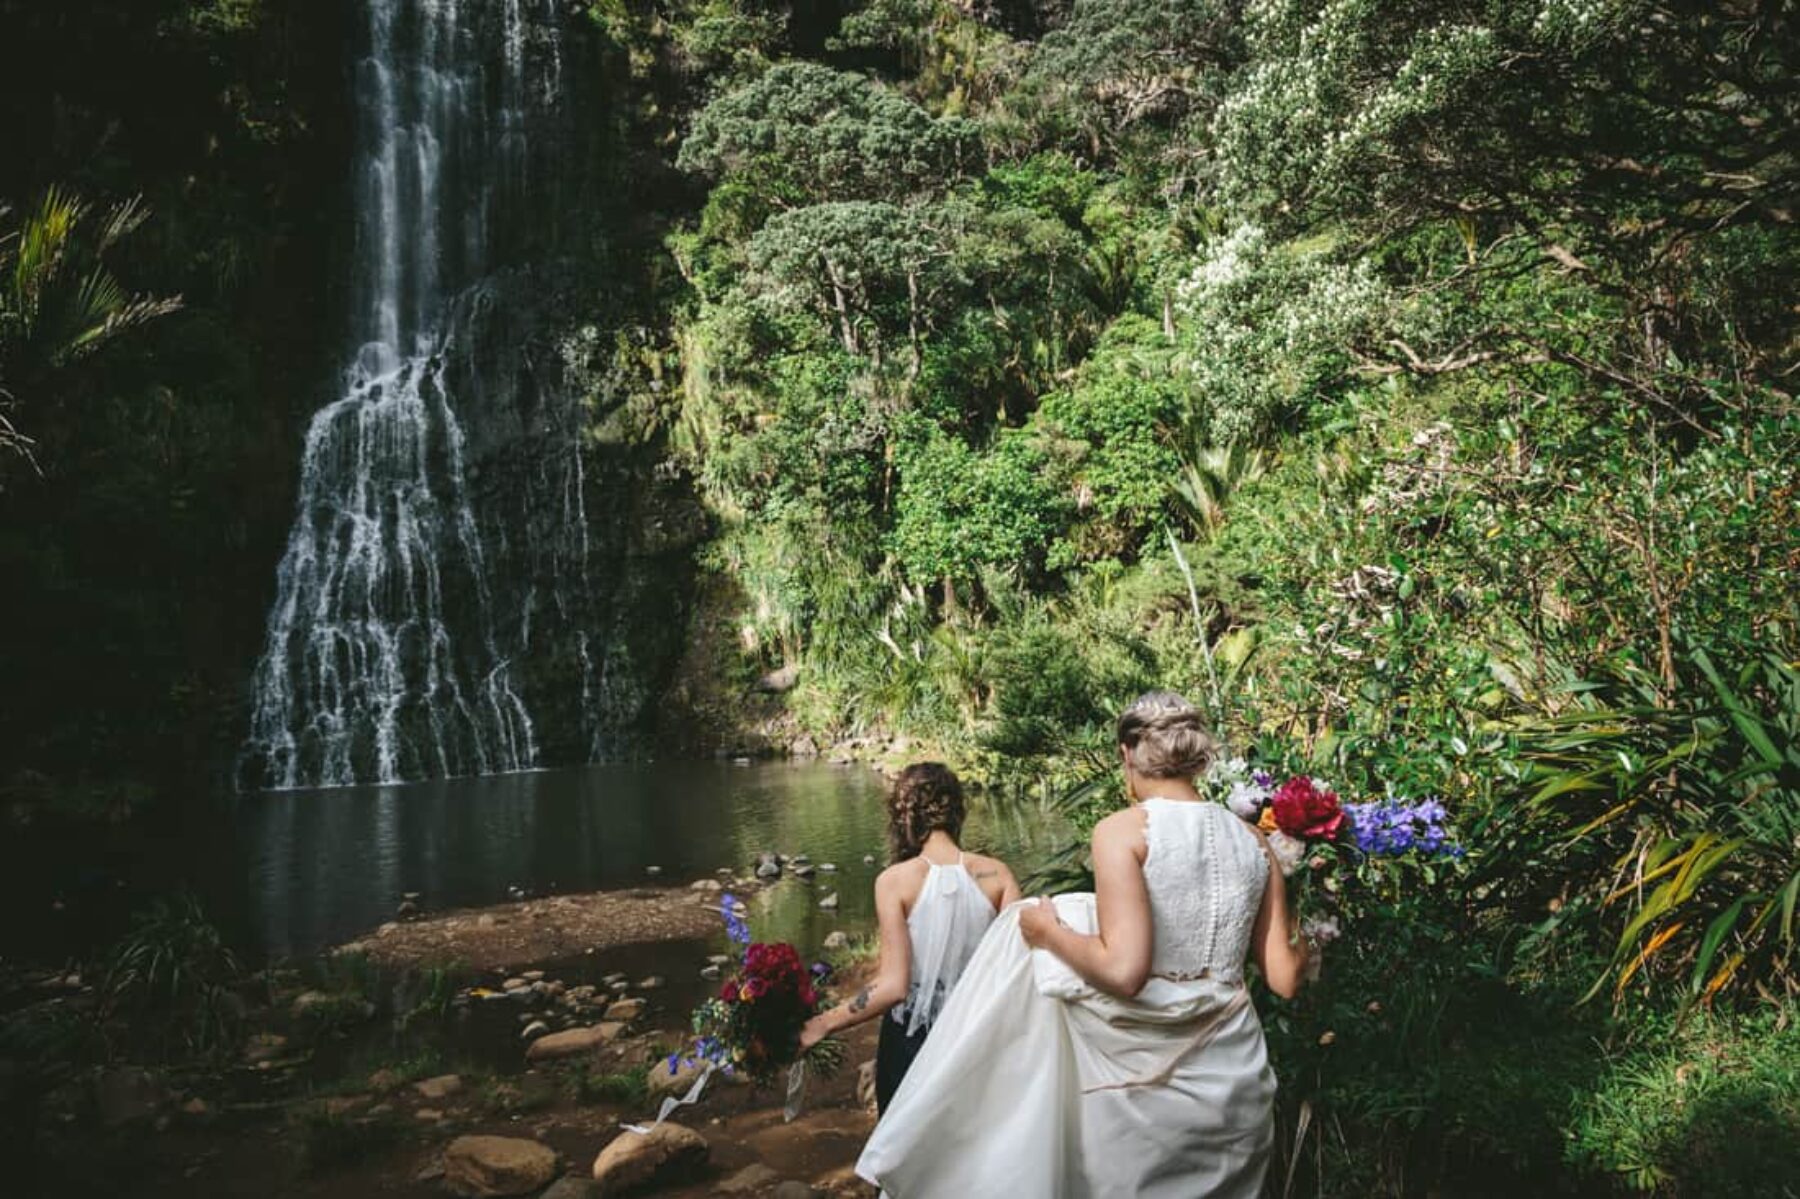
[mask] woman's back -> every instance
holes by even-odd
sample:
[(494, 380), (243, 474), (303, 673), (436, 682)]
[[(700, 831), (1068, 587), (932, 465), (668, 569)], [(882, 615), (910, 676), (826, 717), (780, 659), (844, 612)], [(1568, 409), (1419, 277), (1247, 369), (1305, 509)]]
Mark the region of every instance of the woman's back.
[(935, 861), (924, 855), (894, 868), (905, 871), (916, 888), (907, 907), (907, 924), (910, 942), (910, 980), (907, 999), (893, 1011), (893, 1019), (912, 1032), (929, 1026), (936, 1018), (994, 918), (1008, 888), (1011, 874), (996, 860), (959, 852), (954, 861)]
[(1233, 984), (1241, 981), (1253, 930), (1268, 886), (1268, 857), (1256, 834), (1224, 805), (1153, 798), (1142, 801), (1146, 852), (1143, 869), (1153, 923), (1152, 975), (1175, 980), (1210, 978)]

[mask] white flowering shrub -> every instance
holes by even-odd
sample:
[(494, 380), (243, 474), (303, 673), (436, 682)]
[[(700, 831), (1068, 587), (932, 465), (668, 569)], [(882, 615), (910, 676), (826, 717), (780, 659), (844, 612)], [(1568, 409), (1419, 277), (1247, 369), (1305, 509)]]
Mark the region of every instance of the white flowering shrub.
[(1353, 348), (1386, 325), (1395, 300), (1368, 260), (1334, 261), (1329, 246), (1305, 242), (1273, 243), (1259, 226), (1244, 224), (1211, 244), (1178, 289), (1178, 308), (1183, 320), (1183, 365), (1191, 372), (1213, 444), (1261, 436), (1301, 412), (1320, 391), (1341, 379), (1353, 362)]

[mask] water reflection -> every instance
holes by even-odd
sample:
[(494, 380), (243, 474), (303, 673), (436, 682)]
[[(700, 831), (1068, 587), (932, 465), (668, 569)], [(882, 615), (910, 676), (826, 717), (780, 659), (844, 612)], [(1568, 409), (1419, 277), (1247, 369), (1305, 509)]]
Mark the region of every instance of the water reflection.
[[(661, 882), (684, 882), (726, 866), (744, 871), (761, 850), (804, 854), (839, 867), (807, 884), (791, 880), (759, 896), (753, 919), (758, 935), (815, 945), (833, 929), (861, 930), (872, 925), (872, 880), (885, 860), (882, 780), (868, 771), (822, 765), (686, 763), (669, 765), (621, 765), (407, 785), (246, 796), (238, 810), (238, 834), (248, 860), (249, 924), (256, 947), (278, 957), (299, 954), (358, 935), (392, 916), (403, 892), (420, 891), (428, 908), (441, 909), (505, 901), (512, 886), (536, 892), (586, 890), (642, 883), (649, 865), (662, 867)], [(1053, 824), (1035, 809), (997, 813), (978, 804), (964, 840), (1029, 870), (1055, 846)], [(820, 910), (817, 900), (832, 890), (841, 896), (836, 913)]]

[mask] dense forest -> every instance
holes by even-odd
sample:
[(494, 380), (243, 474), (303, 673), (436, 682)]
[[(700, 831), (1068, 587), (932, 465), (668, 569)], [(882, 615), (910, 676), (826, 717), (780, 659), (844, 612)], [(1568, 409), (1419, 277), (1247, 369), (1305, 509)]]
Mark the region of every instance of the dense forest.
[[(1234, 751), (1321, 775), (1354, 795), (1440, 796), (1469, 854), (1390, 886), (1375, 878), (1338, 900), (1350, 929), (1319, 988), (1269, 1010), (1282, 1091), (1277, 1181), (1317, 1194), (1478, 1194), (1496, 1173), (1538, 1193), (1791, 1194), (1800, 1121), (1795, 912), (1800, 903), (1800, 305), (1800, 10), (1780, 0), (1704, 4), (1645, 0), (1044, 0), (785, 4), (746, 0), (569, 0), (604, 115), (582, 144), (599, 182), (584, 193), (585, 262), (554, 303), (581, 345), (589, 444), (622, 489), (660, 479), (658, 520), (687, 530), (654, 562), (686, 618), (686, 639), (648, 664), (635, 744), (668, 751), (893, 743), (932, 748), (1000, 795), (1059, 803), (1083, 828), (1110, 805), (1110, 719), (1139, 690), (1171, 686), (1202, 702)], [(168, 818), (228, 789), (308, 415), (322, 401), (341, 327), (348, 130), (337, 55), (349, 4), (274, 0), (0, 1), (0, 461), (0, 555), (8, 600), (0, 645), (0, 786), (12, 825)]]

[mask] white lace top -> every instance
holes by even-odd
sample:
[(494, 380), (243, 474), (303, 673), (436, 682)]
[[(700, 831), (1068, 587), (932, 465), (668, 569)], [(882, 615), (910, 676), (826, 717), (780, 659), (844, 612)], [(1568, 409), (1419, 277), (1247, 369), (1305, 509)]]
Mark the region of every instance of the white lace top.
[(1141, 802), (1146, 814), (1147, 857), (1143, 868), (1153, 917), (1154, 942), (1151, 973), (1171, 979), (1211, 978), (1228, 983), (1241, 983), (1253, 928), (1267, 885), (1269, 861), (1254, 831), (1222, 804), (1151, 798)]
[(966, 868), (960, 854), (956, 863), (930, 863), (926, 878), (908, 916), (911, 966), (909, 992), (905, 1001), (892, 1010), (892, 1018), (911, 1033), (932, 1024), (995, 917), (995, 907)]

